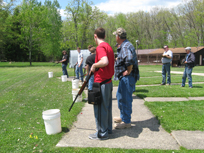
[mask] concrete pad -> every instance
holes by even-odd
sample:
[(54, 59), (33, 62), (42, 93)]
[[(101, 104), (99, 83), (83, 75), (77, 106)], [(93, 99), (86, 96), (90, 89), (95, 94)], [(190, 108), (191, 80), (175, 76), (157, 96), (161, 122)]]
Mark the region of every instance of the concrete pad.
[(204, 100), (204, 97), (188, 97), (189, 100)]
[[(183, 72), (175, 71), (171, 71), (172, 74), (183, 74)], [(204, 76), (204, 73), (192, 73), (192, 75), (203, 76)], [(162, 73), (162, 71), (161, 71), (155, 71), (153, 72)]]
[(188, 149), (204, 149), (204, 132), (198, 131), (188, 131), (182, 130), (180, 131), (173, 131), (172, 134), (173, 136), (177, 141), (180, 145), (181, 146), (182, 146)]
[[(109, 139), (103, 141), (95, 140), (91, 140), (88, 138), (89, 134), (92, 134), (96, 132), (95, 129), (96, 128), (93, 110), (93, 105), (86, 103), (84, 108), (83, 108), (81, 113), (77, 116), (77, 121), (69, 132), (64, 135), (57, 145), (59, 147), (96, 147), (115, 148), (138, 149), (153, 149), (174, 150), (178, 150), (180, 146), (178, 144), (174, 138), (168, 133), (159, 125), (158, 121), (144, 104), (144, 100), (135, 96), (132, 104), (133, 111), (132, 116), (132, 127), (127, 129), (119, 130), (114, 129), (112, 134), (109, 134)], [(117, 105), (116, 94), (117, 88), (113, 87), (113, 116), (119, 116), (120, 113)], [(113, 125), (114, 127), (114, 122)]]
[(159, 101), (157, 102), (161, 102), (174, 101), (176, 102), (177, 101), (188, 101), (188, 99), (187, 98), (179, 97), (148, 97), (143, 99), (146, 101), (151, 102)]
[(192, 75), (204, 76), (204, 73), (192, 73)]

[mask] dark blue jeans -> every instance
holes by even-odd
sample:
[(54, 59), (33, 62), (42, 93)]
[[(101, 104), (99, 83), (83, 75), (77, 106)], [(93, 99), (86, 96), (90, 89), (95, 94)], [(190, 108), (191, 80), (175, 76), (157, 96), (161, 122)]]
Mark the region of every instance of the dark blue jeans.
[(67, 65), (66, 64), (62, 64), (62, 69), (63, 75), (67, 75), (67, 79), (69, 76), (67, 70)]
[(92, 75), (89, 80), (88, 83), (88, 90), (92, 90), (94, 81), (94, 75)]
[(188, 68), (188, 66), (185, 66), (185, 68), (182, 79), (182, 86), (185, 86), (186, 78), (187, 77), (188, 77), (188, 81), (189, 87), (192, 87), (192, 78), (191, 73), (192, 75), (192, 69), (194, 68)]
[(116, 96), (118, 101), (118, 106), (120, 110), (120, 118), (121, 118), (123, 122), (127, 123), (131, 123), (132, 106), (132, 100), (133, 102), (132, 94), (135, 88), (135, 84), (136, 82), (135, 78), (132, 76), (128, 75), (123, 77), (122, 78), (119, 83), (117, 92)]
[(79, 72), (81, 76), (81, 80), (83, 83), (83, 65), (82, 63), (80, 67), (77, 67), (80, 65), (77, 64), (75, 72), (76, 72), (76, 76), (78, 80), (79, 78)]
[[(112, 133), (112, 91), (113, 89), (112, 82), (110, 83), (101, 85), (102, 103), (99, 105), (94, 105), (94, 113), (96, 125), (97, 131), (96, 135), (97, 133), (98, 135), (98, 131), (101, 137), (107, 137), (109, 136), (107, 135)], [(100, 112), (99, 110), (100, 108)], [(100, 133), (99, 131), (100, 129)]]
[(172, 64), (169, 63), (165, 63), (167, 64), (163, 64), (162, 67), (162, 84), (166, 84), (166, 72), (167, 74), (167, 84), (170, 84), (171, 82), (170, 69), (170, 65)]

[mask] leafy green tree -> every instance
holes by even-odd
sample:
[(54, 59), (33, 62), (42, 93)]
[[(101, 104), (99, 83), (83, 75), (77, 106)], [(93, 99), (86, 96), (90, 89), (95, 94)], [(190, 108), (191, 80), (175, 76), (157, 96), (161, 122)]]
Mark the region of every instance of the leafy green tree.
[(10, 15), (9, 16), (6, 21), (7, 21), (7, 25), (6, 29), (7, 33), (7, 43), (5, 44), (6, 52), (5, 54), (8, 60), (15, 61), (24, 61), (25, 59), (24, 60), (25, 51), (20, 48), (21, 40), (20, 42), (19, 37), (21, 33), (21, 25), (18, 19), (19, 17), (19, 7), (15, 7), (13, 13)]
[(2, 0), (0, 0), (0, 60), (5, 59), (6, 59), (5, 52), (6, 54), (6, 49), (5, 47), (8, 41), (9, 36), (7, 32), (7, 27), (9, 27), (9, 24), (7, 20), (8, 18), (11, 14), (12, 9), (11, 6), (13, 6), (13, 1), (11, 1), (8, 3), (6, 3)]
[(23, 0), (23, 3), (20, 10), (20, 20), (22, 25), (21, 30), (21, 39), (25, 41), (22, 41), (25, 43), (21, 44), (21, 47), (28, 49), (30, 65), (32, 65), (31, 54), (32, 56), (32, 51), (37, 47), (36, 42), (38, 40), (40, 33), (39, 26), (41, 21), (42, 21), (41, 17), (41, 13), (39, 9), (41, 5), (41, 3), (39, 3), (35, 0)]
[(62, 25), (61, 17), (59, 12), (58, 9), (60, 8), (59, 4), (57, 0), (54, 0), (53, 3), (51, 1), (47, 0), (45, 1), (45, 5), (42, 7), (44, 22), (41, 26), (43, 29), (42, 37), (40, 38), (41, 40), (40, 47), (43, 53), (48, 57), (51, 57), (53, 61), (55, 57), (61, 55), (60, 46), (60, 41), (62, 37), (61, 31)]
[[(69, 32), (70, 36), (65, 36), (66, 41), (69, 40), (74, 43), (75, 46), (72, 47), (76, 48), (78, 46), (82, 48), (88, 45), (87, 42), (90, 38), (89, 33), (89, 28), (92, 22), (94, 25), (95, 23), (91, 21), (93, 21), (98, 20), (102, 15), (103, 17), (103, 13), (100, 13), (100, 12), (97, 7), (93, 8), (91, 7), (92, 3), (93, 2), (90, 2), (82, 0), (73, 0), (67, 5), (66, 10), (68, 12), (67, 17), (67, 23), (63, 24), (66, 26), (69, 26)], [(93, 39), (93, 34), (92, 37)]]

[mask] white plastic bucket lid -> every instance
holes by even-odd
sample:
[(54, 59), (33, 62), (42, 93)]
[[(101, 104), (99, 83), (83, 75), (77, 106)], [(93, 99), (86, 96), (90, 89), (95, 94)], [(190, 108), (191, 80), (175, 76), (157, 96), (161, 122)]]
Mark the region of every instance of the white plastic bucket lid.
[(72, 79), (72, 82), (79, 82), (79, 79)]
[(76, 89), (72, 89), (72, 94), (78, 94), (78, 93), (80, 89), (78, 88)]
[(43, 116), (42, 115), (43, 119), (48, 120), (54, 119), (60, 117), (60, 110), (58, 109), (52, 109), (44, 111), (43, 112), (42, 114)]

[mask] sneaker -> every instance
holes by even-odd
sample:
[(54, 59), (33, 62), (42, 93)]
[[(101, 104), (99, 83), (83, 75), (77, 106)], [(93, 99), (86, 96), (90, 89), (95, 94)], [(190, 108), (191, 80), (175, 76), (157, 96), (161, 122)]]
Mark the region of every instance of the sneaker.
[(89, 137), (89, 139), (94, 140), (107, 140), (108, 138), (109, 137), (105, 137), (99, 138), (95, 132), (94, 134), (90, 134)]
[(165, 83), (161, 83), (161, 85), (165, 85)]
[(114, 117), (113, 120), (115, 123), (119, 123), (123, 121), (122, 120), (120, 117)]
[(188, 88), (194, 88), (192, 86)]
[(183, 86), (181, 85), (181, 87), (185, 87)]
[(170, 83), (169, 83), (165, 85), (170, 85)]
[(131, 123), (126, 123), (123, 122), (115, 124), (114, 128), (115, 126), (115, 129), (119, 129), (130, 128), (131, 127)]

